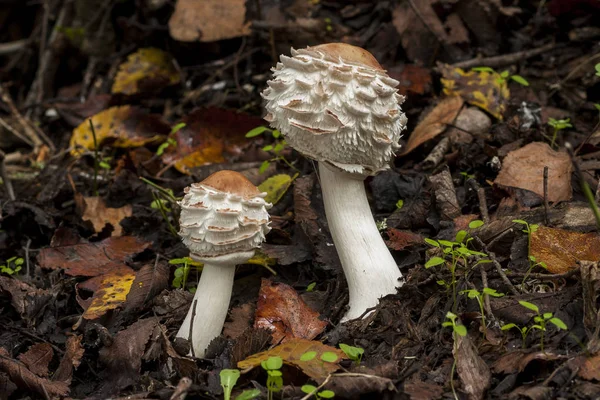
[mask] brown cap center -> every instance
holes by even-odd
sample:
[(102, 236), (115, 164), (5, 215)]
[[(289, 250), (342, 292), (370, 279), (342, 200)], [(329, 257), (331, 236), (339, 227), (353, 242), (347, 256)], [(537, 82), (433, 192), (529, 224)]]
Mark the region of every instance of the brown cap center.
[(359, 47), (343, 43), (328, 43), (308, 48), (311, 50), (315, 50), (324, 52), (329, 56), (337, 60), (339, 58), (352, 63), (363, 64), (374, 69), (383, 70), (382, 67), (371, 53), (364, 49)]
[(257, 187), (244, 176), (238, 172), (227, 170), (223, 170), (212, 174), (202, 181), (201, 184), (226, 193), (236, 194), (246, 199), (252, 198), (261, 194)]

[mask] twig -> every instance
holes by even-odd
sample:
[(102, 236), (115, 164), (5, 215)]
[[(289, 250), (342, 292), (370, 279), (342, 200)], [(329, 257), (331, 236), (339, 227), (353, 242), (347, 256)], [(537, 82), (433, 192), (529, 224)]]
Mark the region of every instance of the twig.
[(8, 198), (12, 201), (16, 200), (11, 180), (9, 178), (5, 168), (5, 154), (0, 148), (0, 175), (2, 178), (5, 190)]
[[(12, 115), (23, 129), (23, 133), (29, 138), (28, 144), (33, 145), (35, 153), (43, 144), (43, 142), (37, 133), (25, 119), (21, 114), (14, 104), (7, 90), (0, 84), (0, 97), (3, 102), (8, 106), (10, 111)], [(11, 130), (13, 133), (14, 135), (14, 130)]]
[(29, 45), (30, 41), (29, 39), (24, 39), (15, 41), (11, 42), (5, 43), (0, 43), (0, 55), (4, 56), (15, 52), (19, 51)]
[(549, 207), (548, 202), (548, 166), (544, 166), (543, 175), (543, 182), (544, 214), (544, 220), (546, 225), (550, 224), (549, 223), (548, 214)]
[(322, 383), (311, 392), (306, 395), (299, 400), (307, 400), (311, 398), (311, 396), (313, 396), (322, 388), (329, 382), (332, 376), (333, 375), (329, 374), (323, 383)]
[(25, 143), (33, 147), (34, 147), (34, 145), (30, 140), (28, 137), (22, 135), (6, 122), (1, 118), (0, 119), (0, 123), (3, 127), (14, 135)]
[(192, 316), (191, 316), (189, 332), (188, 340), (190, 344), (191, 353), (192, 357), (196, 357), (194, 348), (192, 340), (193, 334), (194, 322), (196, 319), (196, 314), (197, 300), (194, 300), (193, 304), (192, 305)]
[(582, 190), (594, 214), (596, 221), (596, 225), (600, 230), (600, 211), (596, 202), (594, 194), (593, 194), (589, 185), (585, 180), (577, 162), (575, 158), (572, 146), (569, 142), (565, 142), (565, 147), (569, 155), (577, 176)]
[(511, 292), (515, 295), (519, 295), (519, 293), (503, 271), (502, 272), (502, 267), (495, 257), (494, 253), (490, 252), (485, 244), (479, 237), (475, 236), (473, 237), (478, 244), (490, 258), (498, 273), (503, 281), (508, 287)]
[[(485, 310), (488, 315), (490, 320), (495, 320), (495, 318), (492, 311), (490, 303), (489, 295), (484, 292), (484, 306)], [(480, 264), (480, 271), (483, 285), (484, 289), (489, 287), (488, 284), (487, 273), (485, 270), (485, 264)]]
[(183, 377), (178, 383), (176, 387), (169, 400), (183, 400), (185, 399), (192, 384), (193, 383), (191, 379), (187, 377)]
[(450, 141), (448, 137), (445, 137), (438, 142), (438, 143), (432, 150), (427, 157), (423, 160), (422, 164), (423, 168), (428, 169), (433, 168), (439, 165), (442, 161), (445, 155), (450, 149)]
[(575, 268), (564, 273), (556, 274), (532, 273), (527, 274), (526, 272), (515, 272), (511, 273), (511, 277), (524, 277), (526, 276), (533, 279), (546, 280), (552, 280), (565, 279), (570, 277), (579, 273), (579, 268)]
[(479, 66), (485, 66), (493, 68), (514, 64), (518, 62), (538, 55), (554, 49), (557, 45), (553, 43), (550, 43), (535, 49), (526, 50), (518, 52), (497, 56), (485, 58), (477, 57), (473, 59), (460, 62), (451, 65), (451, 67), (464, 69)]
[(30, 276), (30, 263), (29, 254), (30, 250), (31, 240), (32, 239), (28, 238), (25, 248), (25, 252), (26, 270), (26, 274), (29, 278)]

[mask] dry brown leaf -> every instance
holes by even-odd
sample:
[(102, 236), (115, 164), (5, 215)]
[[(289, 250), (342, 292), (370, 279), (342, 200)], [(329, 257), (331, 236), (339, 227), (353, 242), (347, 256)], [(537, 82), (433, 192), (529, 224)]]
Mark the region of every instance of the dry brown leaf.
[(70, 384), (73, 373), (73, 369), (77, 369), (79, 367), (82, 358), (84, 354), (84, 350), (81, 343), (83, 335), (73, 335), (68, 337), (66, 344), (66, 351), (58, 367), (53, 376), (53, 380), (65, 382)]
[(497, 185), (525, 189), (539, 195), (542, 199), (544, 195), (543, 186), (543, 167), (548, 166), (548, 201), (555, 202), (571, 200), (572, 194), (571, 179), (572, 165), (567, 152), (559, 152), (552, 150), (548, 144), (539, 142), (533, 142), (517, 150), (510, 152), (504, 159), (502, 168), (494, 182)]
[(415, 128), (411, 134), (405, 147), (400, 155), (402, 156), (411, 152), (420, 145), (442, 133), (446, 128), (447, 124), (451, 124), (457, 116), (463, 104), (463, 100), (459, 97), (448, 97), (443, 100), (432, 110), (427, 114), (424, 118)]
[(463, 389), (468, 395), (469, 399), (475, 400), (483, 398), (486, 391), (491, 386), (491, 373), (489, 368), (485, 362), (480, 356), (475, 346), (468, 335), (464, 336), (456, 335), (455, 339), (457, 342), (453, 352), (456, 362), (456, 367), (457, 373), (463, 384)]
[(247, 329), (251, 327), (252, 316), (253, 314), (253, 306), (249, 303), (245, 303), (238, 307), (231, 308), (229, 321), (225, 322), (223, 330), (223, 335), (229, 338), (235, 339), (241, 336)]
[[(323, 379), (340, 368), (338, 364), (343, 359), (347, 358), (344, 353), (340, 350), (317, 341), (313, 341), (302, 339), (292, 339), (292, 340), (267, 351), (261, 352), (253, 355), (237, 363), (237, 367), (246, 372), (256, 367), (261, 365), (261, 362), (266, 360), (270, 357), (280, 356), (286, 364), (294, 366), (298, 368), (308, 376), (314, 379)], [(326, 352), (334, 353), (339, 358), (334, 362), (327, 362), (322, 360), (321, 356)], [(309, 352), (316, 352), (315, 357), (307, 361), (301, 361), (302, 355)]]
[(389, 228), (386, 232), (389, 239), (385, 241), (388, 247), (394, 250), (402, 250), (412, 245), (417, 244), (423, 244), (423, 237), (419, 234), (408, 231), (399, 230), (394, 228)]
[(600, 237), (597, 232), (583, 233), (574, 232), (561, 229), (540, 226), (531, 234), (530, 255), (536, 258), (536, 262), (545, 262), (549, 272), (556, 274), (564, 273), (577, 267), (578, 261), (600, 261)]
[[(114, 139), (113, 146), (126, 148), (142, 146), (148, 143), (158, 141), (170, 133), (171, 127), (158, 116), (145, 113), (134, 107), (126, 105), (118, 107), (112, 107), (90, 117), (93, 123), (97, 145), (101, 146), (103, 142), (109, 139)], [(86, 120), (74, 129), (70, 140), (71, 154), (79, 157), (86, 150), (91, 150), (95, 149), (94, 136), (88, 120)]]
[(52, 300), (53, 295), (49, 290), (37, 288), (17, 279), (12, 278), (0, 275), (0, 292), (4, 297), (7, 292), (10, 296), (10, 303), (14, 308), (23, 318), (25, 320), (32, 318), (45, 306), (47, 302)]
[(152, 93), (157, 92), (170, 85), (177, 84), (180, 80), (180, 76), (170, 55), (162, 50), (155, 48), (143, 48), (129, 55), (127, 61), (123, 63), (119, 66), (119, 71), (115, 77), (111, 92), (114, 94), (121, 93), (126, 95), (130, 95), (140, 93)]
[(327, 321), (318, 320), (319, 314), (308, 307), (295, 290), (289, 285), (282, 283), (275, 283), (267, 279), (262, 279), (261, 285), (255, 318), (254, 328), (265, 329), (271, 332), (272, 338), (272, 343), (284, 343), (295, 338), (306, 339), (313, 339), (323, 331), (327, 325)]
[(424, 382), (418, 379), (412, 379), (404, 384), (404, 392), (409, 395), (411, 400), (433, 400), (438, 399), (442, 397), (445, 389), (441, 386), (433, 383), (428, 382)]
[(108, 238), (100, 242), (90, 243), (82, 243), (73, 245), (45, 248), (41, 250), (38, 256), (38, 261), (41, 267), (45, 269), (63, 269), (67, 275), (76, 276), (88, 276), (92, 277), (104, 274), (114, 270), (118, 270), (124, 268), (124, 262), (130, 259), (136, 254), (141, 252), (152, 244), (132, 236), (121, 236)]
[(169, 265), (165, 262), (145, 264), (135, 274), (135, 279), (127, 296), (126, 302), (123, 307), (124, 311), (132, 311), (140, 309), (145, 305), (149, 305), (154, 298), (161, 292), (169, 287), (169, 278), (170, 270)]
[(600, 354), (595, 354), (589, 357), (583, 356), (578, 357), (581, 364), (578, 371), (578, 376), (586, 380), (593, 380), (600, 381)]
[(553, 361), (562, 357), (548, 352), (529, 352), (518, 350), (504, 354), (497, 360), (496, 360), (492, 366), (492, 372), (507, 375), (524, 371), (527, 366), (533, 361)]
[(197, 41), (208, 42), (249, 35), (250, 31), (249, 27), (250, 23), (245, 23), (246, 5), (246, 0), (177, 0), (174, 12), (169, 21), (169, 31), (172, 38), (179, 41), (190, 42)]
[(428, 93), (431, 89), (432, 81), (431, 74), (431, 70), (418, 65), (408, 64), (404, 64), (399, 66), (390, 68), (388, 71), (389, 76), (399, 81), (399, 85), (397, 87), (399, 94), (411, 96), (416, 94), (421, 95)]
[(18, 359), (25, 364), (30, 371), (39, 376), (44, 377), (48, 377), (48, 366), (52, 359), (54, 354), (52, 347), (49, 343), (39, 343), (31, 346), (26, 352), (19, 355)]
[(86, 197), (76, 192), (75, 199), (79, 212), (84, 221), (90, 221), (94, 228), (95, 232), (99, 233), (103, 230), (106, 224), (110, 224), (113, 228), (110, 236), (121, 236), (122, 232), (122, 227), (120, 223), (124, 218), (132, 216), (132, 206), (129, 204), (119, 208), (107, 208), (104, 201), (101, 197)]

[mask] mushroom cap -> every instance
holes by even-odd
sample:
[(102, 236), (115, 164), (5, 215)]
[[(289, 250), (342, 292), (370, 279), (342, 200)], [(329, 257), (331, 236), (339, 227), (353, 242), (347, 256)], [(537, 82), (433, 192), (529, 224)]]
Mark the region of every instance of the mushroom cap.
[[(251, 257), (255, 249), (259, 247), (264, 240), (266, 234), (270, 231), (268, 210), (272, 205), (264, 200), (266, 193), (262, 193), (247, 179), (239, 173), (232, 171), (218, 171), (199, 183), (194, 183), (185, 189), (185, 196), (179, 203), (181, 208), (179, 233), (185, 245), (189, 248), (191, 257), (203, 261), (209, 259), (224, 261), (238, 260), (234, 263), (244, 262), (236, 259), (234, 255), (239, 254), (247, 259)], [(234, 257), (225, 257), (230, 255)]]
[(389, 168), (390, 161), (399, 147), (398, 141), (406, 125), (407, 120), (400, 107), (405, 98), (397, 93), (396, 86), (400, 83), (389, 77), (372, 55), (362, 48), (341, 43), (332, 43), (299, 50), (291, 50), (292, 58), (281, 54), (280, 61), (273, 70), (273, 75), (262, 95), (267, 101), (265, 119), (283, 134), (289, 144), (303, 154), (325, 164), (331, 168), (362, 176), (372, 175)]

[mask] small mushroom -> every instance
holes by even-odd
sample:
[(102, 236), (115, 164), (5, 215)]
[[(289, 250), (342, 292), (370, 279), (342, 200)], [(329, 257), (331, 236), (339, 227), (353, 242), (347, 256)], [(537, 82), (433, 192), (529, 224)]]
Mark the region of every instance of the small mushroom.
[(280, 61), (273, 70), (273, 75), (262, 95), (266, 100), (267, 120), (284, 135), (287, 143), (306, 156), (319, 161), (320, 178), (328, 223), (349, 286), (349, 310), (343, 320), (359, 318), (368, 308), (376, 306), (381, 297), (396, 292), (396, 287), (401, 286), (401, 273), (377, 229), (365, 192), (364, 179), (388, 168), (399, 146), (398, 142), (407, 120), (399, 105), (405, 100), (395, 89), (399, 82), (389, 77), (373, 56), (364, 49), (341, 43), (331, 43), (300, 50), (291, 50), (292, 58), (281, 54)]
[(191, 258), (205, 264), (189, 311), (176, 336), (190, 340), (194, 356), (203, 357), (208, 344), (221, 333), (229, 306), (234, 279), (235, 265), (247, 262), (253, 256), (270, 230), (268, 210), (272, 205), (264, 200), (266, 193), (262, 193), (248, 180), (242, 175), (236, 172), (223, 170), (215, 173), (199, 183), (195, 183), (185, 189), (186, 194), (181, 202), (180, 232), (183, 242), (189, 249)]

